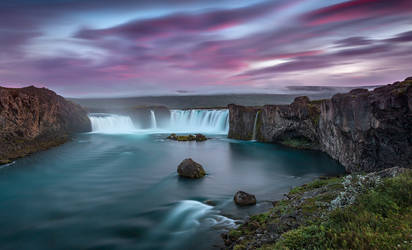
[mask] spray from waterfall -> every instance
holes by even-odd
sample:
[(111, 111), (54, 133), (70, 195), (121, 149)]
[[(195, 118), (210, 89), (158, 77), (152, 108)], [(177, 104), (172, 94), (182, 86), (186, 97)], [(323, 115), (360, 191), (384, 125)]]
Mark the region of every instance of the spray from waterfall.
[(150, 110), (151, 118), (151, 127), (152, 129), (156, 129), (157, 127), (157, 123), (155, 113), (153, 110)]
[(208, 133), (227, 134), (229, 129), (229, 112), (227, 109), (217, 110), (211, 110), (194, 109), (190, 110), (171, 110), (171, 114), (170, 123), (168, 129), (176, 132), (191, 132)]
[(257, 124), (258, 118), (260, 111), (257, 111), (256, 114), (254, 122), (253, 131), (252, 137), (252, 141), (256, 141), (256, 137), (257, 131), (256, 132), (257, 128)]
[(110, 114), (98, 113), (89, 114), (89, 118), (91, 122), (92, 128), (92, 132), (97, 133), (115, 134), (128, 133), (133, 133), (137, 129), (134, 125), (130, 117), (121, 115)]

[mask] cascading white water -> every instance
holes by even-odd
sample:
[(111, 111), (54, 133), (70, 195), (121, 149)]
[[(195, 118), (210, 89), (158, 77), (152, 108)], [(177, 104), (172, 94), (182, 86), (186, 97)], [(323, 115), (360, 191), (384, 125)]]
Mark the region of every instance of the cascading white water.
[(89, 115), (89, 118), (91, 122), (92, 128), (92, 132), (97, 133), (106, 133), (111, 134), (126, 133), (130, 133), (136, 130), (136, 129), (130, 117), (126, 116), (111, 114), (94, 113)]
[(150, 110), (150, 117), (144, 117), (140, 119), (150, 119), (150, 129), (140, 129), (135, 127), (134, 122), (139, 124), (138, 120), (133, 122), (131, 118), (128, 116), (112, 114), (96, 113), (89, 115), (92, 125), (92, 132), (99, 133), (121, 134), (124, 133), (198, 133), (221, 134), (227, 134), (229, 129), (229, 113), (228, 109), (214, 110), (191, 109), (193, 110), (171, 110), (170, 120), (168, 124), (161, 126), (158, 125), (154, 110)]
[(169, 128), (166, 129), (176, 132), (205, 133), (210, 133), (227, 134), (229, 129), (229, 112), (227, 109), (217, 110), (209, 110), (194, 109), (190, 110), (171, 110), (171, 116)]
[(256, 141), (256, 131), (258, 116), (260, 111), (257, 111), (255, 118), (253, 130), (252, 139), (254, 141)]
[(151, 127), (152, 129), (156, 129), (157, 127), (157, 125), (155, 113), (153, 110), (150, 110), (151, 118)]

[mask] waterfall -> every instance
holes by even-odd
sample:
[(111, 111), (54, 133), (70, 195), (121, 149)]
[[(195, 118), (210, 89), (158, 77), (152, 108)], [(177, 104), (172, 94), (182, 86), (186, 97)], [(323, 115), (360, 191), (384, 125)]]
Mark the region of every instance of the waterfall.
[(186, 132), (197, 133), (195, 132), (204, 133), (210, 133), (227, 134), (229, 129), (229, 112), (227, 109), (217, 110), (211, 110), (193, 109), (191, 110), (171, 110), (171, 114), (170, 125), (168, 129), (175, 132)]
[[(95, 113), (88, 115), (92, 125), (92, 132), (97, 133), (122, 134), (127, 133), (198, 133), (221, 134), (227, 134), (229, 130), (229, 111), (226, 109), (213, 110), (197, 109), (193, 109), (189, 110), (170, 110), (170, 119), (168, 123), (164, 123), (158, 124), (154, 110), (150, 110), (150, 116), (137, 118), (132, 121), (131, 117), (123, 115), (98, 113)], [(138, 128), (133, 124), (143, 124), (144, 121), (148, 121), (150, 118), (150, 129), (142, 129)], [(142, 118), (142, 122), (138, 120)]]
[(252, 141), (256, 141), (256, 134), (257, 130), (256, 132), (257, 126), (257, 122), (259, 114), (260, 111), (257, 111), (256, 114), (254, 122), (253, 131), (252, 137)]
[(91, 122), (92, 128), (92, 132), (99, 133), (117, 134), (120, 133), (130, 133), (136, 130), (136, 129), (130, 117), (128, 116), (117, 115), (113, 114), (94, 113), (89, 115), (89, 118)]
[(156, 129), (157, 127), (157, 125), (155, 113), (153, 110), (150, 110), (151, 118), (151, 128)]

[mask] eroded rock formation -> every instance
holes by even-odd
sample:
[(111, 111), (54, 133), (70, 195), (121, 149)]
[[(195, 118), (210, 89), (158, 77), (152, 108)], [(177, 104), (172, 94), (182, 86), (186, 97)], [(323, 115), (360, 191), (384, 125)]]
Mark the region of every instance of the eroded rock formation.
[(66, 141), (68, 137), (71, 133), (91, 131), (91, 125), (86, 112), (80, 106), (66, 100), (52, 91), (44, 88), (38, 88), (32, 86), (24, 88), (18, 89), (0, 87), (0, 163), (6, 163), (11, 159), (17, 158), (34, 152), (58, 145)]
[(396, 166), (407, 167), (412, 167), (412, 77), (403, 81), (377, 88), (371, 92), (365, 89), (356, 89), (344, 94), (336, 94), (331, 99), (315, 101), (311, 101), (306, 97), (299, 97), (290, 105), (267, 105), (260, 108), (251, 108), (234, 105), (229, 105), (230, 117), (230, 123), (229, 138), (250, 140), (256, 112), (261, 110), (257, 120), (256, 133), (256, 140), (264, 142), (274, 142), (294, 147), (316, 149), (322, 150), (341, 163), (348, 172), (357, 171), (364, 171), (368, 172)]

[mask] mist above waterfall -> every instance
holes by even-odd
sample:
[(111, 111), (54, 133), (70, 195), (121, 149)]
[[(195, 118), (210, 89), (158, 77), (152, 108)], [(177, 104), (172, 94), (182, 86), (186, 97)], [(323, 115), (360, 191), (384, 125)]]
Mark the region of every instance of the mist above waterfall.
[(171, 110), (169, 119), (166, 123), (160, 124), (158, 123), (155, 110), (150, 110), (150, 123), (149, 121), (150, 127), (145, 127), (141, 124), (147, 123), (141, 117), (134, 119), (127, 115), (93, 113), (89, 115), (92, 125), (92, 133), (99, 133), (116, 134), (123, 133), (127, 134), (132, 133), (198, 133), (221, 134), (227, 134), (229, 127), (228, 116), (229, 118), (229, 113), (227, 109), (213, 110), (191, 109), (193, 110)]

